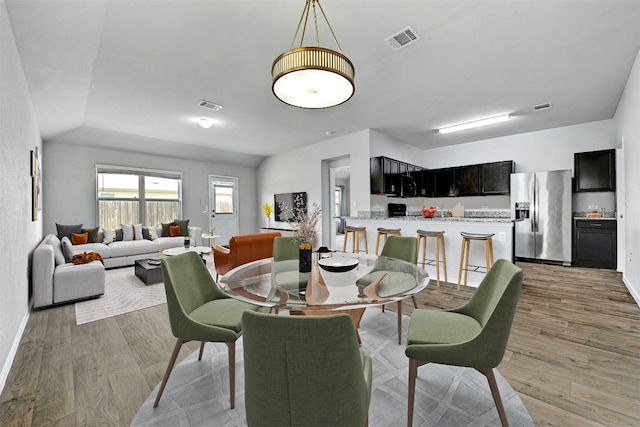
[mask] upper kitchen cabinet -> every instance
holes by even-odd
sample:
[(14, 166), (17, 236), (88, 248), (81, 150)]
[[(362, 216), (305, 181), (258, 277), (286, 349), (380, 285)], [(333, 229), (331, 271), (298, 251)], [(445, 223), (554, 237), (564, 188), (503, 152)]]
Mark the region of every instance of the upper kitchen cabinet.
[(390, 158), (382, 157), (374, 157), (370, 159), (370, 190), (371, 194), (394, 194), (396, 190), (396, 183), (399, 167), (399, 162)]
[(510, 176), (514, 171), (514, 163), (511, 159), (510, 161), (505, 161), (481, 164), (481, 174), (482, 184), (481, 193), (484, 195), (506, 195), (510, 194)]
[(454, 168), (454, 174), (455, 192), (457, 196), (475, 196), (480, 195), (480, 165), (473, 165)]
[(410, 174), (415, 178), (416, 189), (418, 197), (433, 197), (434, 193), (434, 185), (435, 179), (433, 170), (421, 169)]
[(434, 196), (439, 197), (456, 196), (455, 179), (455, 168), (444, 168), (434, 170)]
[(370, 158), (370, 194), (377, 194), (406, 196), (402, 194), (403, 182), (400, 176), (413, 176), (418, 171), (423, 168), (383, 156)]
[(616, 173), (615, 168), (615, 149), (588, 152), (574, 153), (575, 192), (615, 191), (615, 177)]

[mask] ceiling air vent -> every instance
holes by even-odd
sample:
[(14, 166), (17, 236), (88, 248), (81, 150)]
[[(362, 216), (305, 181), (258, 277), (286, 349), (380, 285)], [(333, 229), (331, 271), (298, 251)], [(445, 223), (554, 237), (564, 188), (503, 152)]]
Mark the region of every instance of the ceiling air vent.
[(540, 111), (550, 109), (552, 105), (551, 103), (543, 103), (545, 104), (541, 104), (533, 106), (533, 110), (536, 111)]
[(198, 105), (202, 108), (208, 109), (214, 111), (220, 111), (223, 107), (223, 106), (206, 100), (202, 100), (198, 102)]
[(397, 51), (414, 43), (421, 39), (421, 38), (412, 27), (409, 26), (397, 33), (385, 39), (385, 42), (389, 44), (395, 51)]

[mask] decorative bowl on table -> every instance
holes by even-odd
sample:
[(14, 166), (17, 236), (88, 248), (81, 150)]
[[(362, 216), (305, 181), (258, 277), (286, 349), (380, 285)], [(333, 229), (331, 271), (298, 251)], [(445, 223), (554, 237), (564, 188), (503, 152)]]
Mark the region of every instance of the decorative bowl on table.
[(353, 269), (358, 265), (359, 261), (355, 258), (341, 257), (331, 257), (329, 258), (321, 258), (318, 262), (321, 268), (329, 272), (336, 272), (336, 273), (349, 271)]

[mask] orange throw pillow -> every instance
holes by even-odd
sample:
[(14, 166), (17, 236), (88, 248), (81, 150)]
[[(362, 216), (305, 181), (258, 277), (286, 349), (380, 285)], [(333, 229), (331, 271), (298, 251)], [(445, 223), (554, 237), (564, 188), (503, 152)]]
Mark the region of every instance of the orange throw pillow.
[(84, 232), (79, 234), (71, 233), (71, 241), (73, 245), (77, 245), (86, 244), (88, 241), (88, 232)]
[(180, 225), (177, 225), (173, 226), (169, 226), (169, 233), (170, 237), (174, 237), (181, 236), (181, 229)]

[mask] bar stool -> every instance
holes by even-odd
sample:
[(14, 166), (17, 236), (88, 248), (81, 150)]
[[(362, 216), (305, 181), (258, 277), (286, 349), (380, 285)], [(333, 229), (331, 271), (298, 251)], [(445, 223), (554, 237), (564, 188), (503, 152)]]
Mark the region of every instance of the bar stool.
[(464, 284), (466, 287), (467, 280), (467, 276), (469, 261), (470, 242), (473, 240), (484, 241), (486, 269), (488, 272), (494, 262), (492, 239), (495, 233), (487, 234), (471, 233), (461, 232), (462, 240), (461, 252), (459, 269), (457, 290), (460, 289), (461, 278), (463, 267), (463, 261), (464, 263)]
[(343, 252), (346, 252), (347, 241), (350, 233), (352, 237), (352, 253), (359, 253), (359, 247), (360, 237), (362, 236), (364, 237), (365, 251), (368, 255), (368, 247), (367, 240), (366, 227), (349, 226), (345, 226), (345, 230), (343, 248)]
[(379, 243), (381, 235), (385, 238), (383, 244), (386, 243), (386, 242), (388, 235), (395, 235), (400, 236), (401, 234), (401, 229), (399, 228), (395, 229), (391, 229), (385, 228), (379, 227), (381, 228), (377, 228), (376, 245), (375, 250), (375, 254), (378, 255)]
[(444, 268), (444, 282), (448, 281), (447, 275), (445, 246), (444, 235), (445, 231), (433, 231), (417, 230), (418, 246), (418, 254), (419, 254), (421, 242), (422, 244), (422, 253), (423, 251), (422, 264), (424, 269), (427, 252), (426, 246), (428, 237), (434, 238), (435, 254), (435, 261), (437, 281), (437, 286), (440, 287), (440, 252), (442, 252), (442, 260)]

